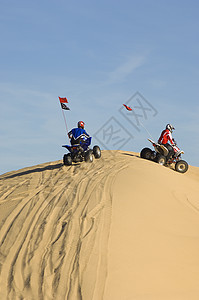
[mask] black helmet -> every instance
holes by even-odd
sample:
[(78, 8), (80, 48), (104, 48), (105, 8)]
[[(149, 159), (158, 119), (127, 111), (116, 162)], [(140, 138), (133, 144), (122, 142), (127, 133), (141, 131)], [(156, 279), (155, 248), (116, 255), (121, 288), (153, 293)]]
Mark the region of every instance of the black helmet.
[(168, 124), (166, 125), (166, 129), (167, 129), (172, 133), (173, 130), (175, 130), (174, 126), (170, 124)]

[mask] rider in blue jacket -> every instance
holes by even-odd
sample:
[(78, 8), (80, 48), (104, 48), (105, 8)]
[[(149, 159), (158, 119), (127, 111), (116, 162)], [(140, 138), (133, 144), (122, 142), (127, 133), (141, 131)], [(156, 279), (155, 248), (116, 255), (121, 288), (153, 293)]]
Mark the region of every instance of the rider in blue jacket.
[(79, 121), (77, 125), (78, 126), (77, 128), (73, 128), (68, 134), (68, 135), (70, 139), (71, 145), (80, 144), (80, 142), (85, 142), (89, 136), (85, 130), (84, 127), (85, 123), (83, 121)]

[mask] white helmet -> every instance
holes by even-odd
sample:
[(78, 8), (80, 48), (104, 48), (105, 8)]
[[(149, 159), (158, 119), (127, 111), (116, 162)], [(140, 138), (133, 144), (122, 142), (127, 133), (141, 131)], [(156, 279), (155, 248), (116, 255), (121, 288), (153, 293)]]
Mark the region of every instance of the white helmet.
[(167, 129), (172, 133), (173, 130), (175, 130), (174, 126), (170, 124), (168, 124), (166, 125), (166, 129)]

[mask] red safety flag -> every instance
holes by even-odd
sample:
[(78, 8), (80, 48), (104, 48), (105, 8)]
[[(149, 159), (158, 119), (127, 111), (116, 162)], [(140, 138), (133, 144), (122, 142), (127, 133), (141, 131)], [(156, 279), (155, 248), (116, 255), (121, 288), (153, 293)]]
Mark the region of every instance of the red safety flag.
[(60, 103), (68, 103), (68, 101), (66, 97), (63, 98), (59, 97)]
[(132, 111), (132, 108), (124, 104), (123, 105), (128, 111)]

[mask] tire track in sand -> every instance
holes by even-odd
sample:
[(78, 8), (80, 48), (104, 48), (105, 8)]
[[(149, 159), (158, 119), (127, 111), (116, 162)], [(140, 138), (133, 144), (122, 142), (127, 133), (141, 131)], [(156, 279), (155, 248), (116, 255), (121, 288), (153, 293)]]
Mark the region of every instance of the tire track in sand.
[[(105, 283), (107, 263), (107, 249), (111, 217), (111, 186), (117, 173), (128, 165), (124, 156), (118, 154), (112, 155), (105, 151), (102, 159), (96, 161), (92, 164), (83, 163), (67, 167), (58, 164), (54, 167), (55, 163), (43, 165), (42, 171), (35, 172), (27, 171), (22, 175), (5, 178), (1, 179), (0, 193), (6, 195), (3, 200), (9, 199), (12, 195), (18, 199), (18, 203), (3, 222), (0, 233), (0, 261), (1, 265), (0, 298), (5, 299), (87, 299), (102, 299)], [(24, 186), (26, 193), (21, 189), (15, 191), (15, 184)], [(12, 193), (5, 189), (12, 185)]]

